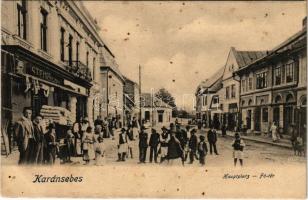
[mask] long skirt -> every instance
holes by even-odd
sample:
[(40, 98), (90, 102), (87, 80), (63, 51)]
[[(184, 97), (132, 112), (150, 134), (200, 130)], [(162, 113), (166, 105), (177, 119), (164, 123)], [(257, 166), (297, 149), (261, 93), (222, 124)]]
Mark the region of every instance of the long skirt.
[(76, 142), (76, 147), (75, 145), (77, 155), (81, 155), (82, 154), (81, 147), (81, 139), (77, 139)]
[(119, 147), (119, 153), (127, 153), (128, 149), (128, 144), (126, 143), (122, 144), (120, 144)]
[(86, 161), (93, 160), (95, 158), (95, 154), (93, 144), (88, 143), (84, 143), (83, 146), (84, 147), (83, 150), (83, 160)]
[(138, 137), (139, 133), (139, 132), (138, 128), (134, 127), (133, 130), (133, 137), (136, 138)]

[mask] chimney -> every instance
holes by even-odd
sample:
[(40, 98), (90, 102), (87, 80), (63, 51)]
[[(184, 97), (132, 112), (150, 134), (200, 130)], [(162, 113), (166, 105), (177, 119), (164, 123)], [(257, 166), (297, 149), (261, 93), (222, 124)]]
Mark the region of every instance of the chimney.
[(302, 21), (303, 30), (304, 29), (306, 29), (307, 25), (307, 15)]

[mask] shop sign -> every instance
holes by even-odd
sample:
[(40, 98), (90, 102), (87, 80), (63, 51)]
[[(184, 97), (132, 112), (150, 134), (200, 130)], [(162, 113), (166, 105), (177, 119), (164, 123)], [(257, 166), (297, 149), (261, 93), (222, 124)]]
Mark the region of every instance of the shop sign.
[(61, 78), (59, 78), (54, 74), (52, 72), (46, 71), (37, 66), (29, 64), (28, 64), (26, 69), (26, 73), (37, 77), (44, 80), (60, 85), (63, 85), (63, 81), (65, 81)]

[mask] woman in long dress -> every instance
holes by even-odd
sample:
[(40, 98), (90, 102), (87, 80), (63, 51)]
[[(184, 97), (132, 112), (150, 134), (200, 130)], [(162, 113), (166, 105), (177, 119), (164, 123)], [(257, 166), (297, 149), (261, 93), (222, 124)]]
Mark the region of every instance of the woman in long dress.
[(89, 164), (91, 159), (92, 161), (95, 157), (94, 147), (95, 139), (94, 133), (92, 131), (92, 127), (89, 126), (86, 130), (86, 131), (83, 135), (82, 139), (83, 149), (83, 159), (85, 162), (85, 164)]

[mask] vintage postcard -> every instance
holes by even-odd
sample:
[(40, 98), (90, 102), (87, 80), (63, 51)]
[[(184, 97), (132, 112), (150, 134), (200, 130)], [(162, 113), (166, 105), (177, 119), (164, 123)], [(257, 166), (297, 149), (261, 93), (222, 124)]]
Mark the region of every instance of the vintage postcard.
[(1, 196), (6, 197), (25, 197), (150, 198), (306, 198), (307, 92), (307, 1), (80, 1), (74, 0), (2, 0), (1, 8)]

